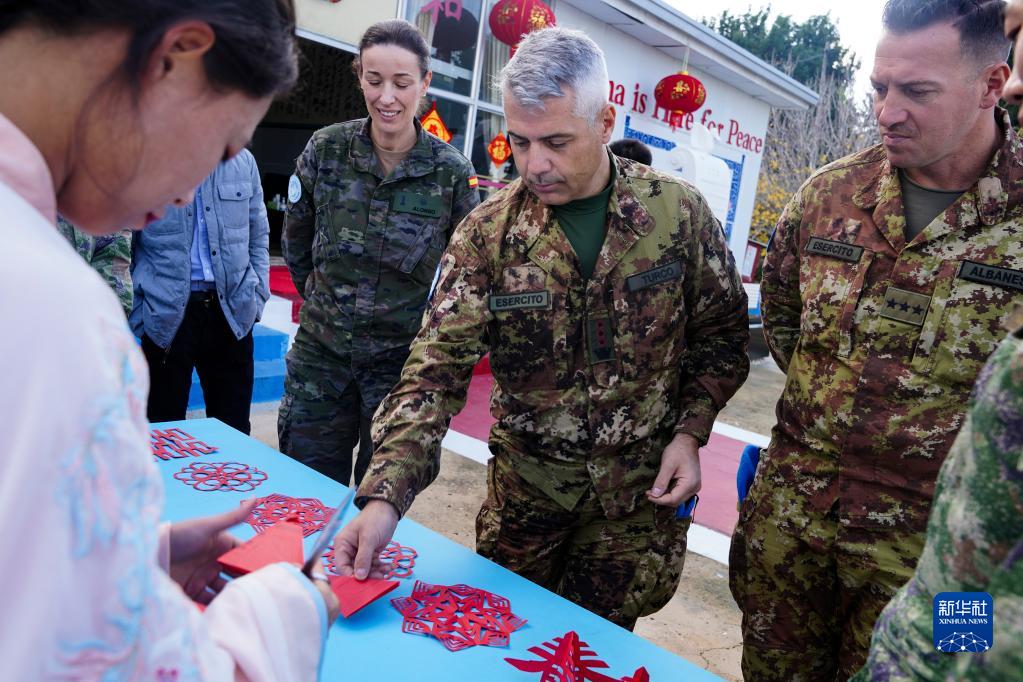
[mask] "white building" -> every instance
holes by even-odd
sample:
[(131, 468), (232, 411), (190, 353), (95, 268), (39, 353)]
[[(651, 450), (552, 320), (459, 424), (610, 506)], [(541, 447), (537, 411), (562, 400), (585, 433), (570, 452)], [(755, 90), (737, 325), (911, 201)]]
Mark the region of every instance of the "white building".
[[(585, 30), (605, 51), (609, 72), (609, 99), (618, 109), (614, 139), (633, 136), (652, 147), (655, 167), (679, 173), (696, 184), (708, 198), (723, 225), (741, 270), (747, 258), (747, 240), (771, 107), (801, 110), (817, 103), (817, 94), (699, 23), (658, 0), (555, 0), (546, 2), (556, 13), (557, 25)], [(487, 144), (506, 129), (494, 78), (510, 57), (510, 49), (491, 34), (487, 19), (496, 0), (297, 0), (299, 33), (306, 57), (300, 86), (292, 98), (273, 107), (254, 139), (254, 151), (263, 171), (268, 198), (282, 193), (295, 159), (314, 129), (330, 123), (367, 115), (350, 66), (361, 33), (374, 22), (400, 16), (419, 26), (433, 46), (432, 65), (434, 76), (429, 95), (456, 145), (475, 163), (483, 189), (499, 186), (516, 176), (512, 160), (496, 166), (487, 154)], [(664, 110), (654, 103), (654, 88), (661, 78), (680, 70), (688, 49), (690, 74), (702, 80), (708, 93), (704, 106), (673, 129)], [(715, 134), (708, 136), (695, 129), (702, 124)]]

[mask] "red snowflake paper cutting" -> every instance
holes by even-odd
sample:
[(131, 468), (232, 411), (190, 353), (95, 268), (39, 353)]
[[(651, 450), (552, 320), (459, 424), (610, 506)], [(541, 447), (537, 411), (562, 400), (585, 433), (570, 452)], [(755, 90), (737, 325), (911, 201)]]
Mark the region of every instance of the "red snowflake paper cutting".
[(217, 463), (209, 462), (193, 462), (178, 472), (174, 474), (174, 478), (200, 491), (223, 491), (250, 492), (267, 479), (266, 473), (242, 463), (230, 462)]
[(315, 498), (295, 498), (275, 493), (259, 499), (246, 521), (256, 532), (260, 533), (271, 526), (286, 519), (299, 524), (303, 530), (303, 536), (307, 537), (323, 528), (332, 510)]
[(511, 613), (508, 599), (483, 590), (465, 585), (439, 586), (416, 581), (411, 597), (392, 598), (391, 603), (403, 616), (402, 632), (429, 635), (439, 640), (452, 652), (476, 645), (507, 646), (512, 632), (522, 627), (527, 622)]
[[(390, 564), (392, 568), (385, 574), (384, 579), (396, 578), (401, 579), (410, 577), (418, 554), (413, 548), (401, 545), (394, 541), (390, 541), (385, 549), (379, 553), (379, 557), (382, 562)], [(338, 575), (338, 571), (334, 558), (334, 548), (332, 544), (326, 550), (323, 556), (323, 562), (326, 571), (331, 574)]]
[(198, 456), (217, 452), (217, 448), (196, 439), (189, 434), (177, 428), (153, 429), (151, 433), (151, 452), (157, 460), (162, 461)]
[(579, 640), (578, 636), (573, 630), (562, 636), (538, 646), (530, 647), (528, 651), (537, 656), (539, 660), (529, 660), (506, 658), (506, 661), (519, 670), (532, 673), (541, 673), (540, 682), (649, 682), (649, 675), (644, 667), (640, 667), (630, 677), (614, 678), (597, 671), (609, 667), (607, 663), (597, 658), (597, 654), (584, 642)]

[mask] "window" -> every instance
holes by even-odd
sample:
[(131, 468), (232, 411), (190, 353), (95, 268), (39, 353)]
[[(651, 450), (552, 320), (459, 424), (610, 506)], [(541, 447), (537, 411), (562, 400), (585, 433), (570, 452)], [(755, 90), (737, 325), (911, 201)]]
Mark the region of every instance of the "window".
[(482, 180), (488, 180), (487, 184), (481, 181), (481, 188), (494, 183), (502, 186), (518, 177), (514, 162), (510, 156), (503, 164), (496, 164), (490, 157), (489, 146), (498, 134), (507, 136), (505, 120), (503, 115), (478, 109), (472, 149), (472, 161), (477, 173)]
[(466, 96), (470, 95), (473, 79), (482, 0), (410, 0), (406, 12), (406, 18), (422, 32), (431, 48), (431, 68), (433, 72), (432, 86)]

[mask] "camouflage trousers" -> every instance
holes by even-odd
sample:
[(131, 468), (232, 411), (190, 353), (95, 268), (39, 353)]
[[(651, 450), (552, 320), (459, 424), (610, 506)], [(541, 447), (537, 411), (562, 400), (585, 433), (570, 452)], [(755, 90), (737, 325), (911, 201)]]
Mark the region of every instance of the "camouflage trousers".
[(279, 449), (284, 453), (342, 484), (348, 485), (353, 472), (353, 451), (358, 443), (358, 453), (354, 464), (355, 486), (362, 480), (374, 452), (369, 430), (373, 415), (380, 403), (397, 381), (408, 353), (407, 347), (387, 351), (362, 359), (352, 356), (339, 356), (300, 331), (288, 355), (285, 388), (278, 417)]
[(646, 503), (622, 518), (609, 521), (592, 489), (570, 512), (516, 474), (513, 456), (493, 456), (488, 465), (488, 495), (476, 519), (477, 552), (528, 579), (631, 631), (639, 617), (655, 613), (666, 605), (677, 589), (683, 568), (689, 519), (675, 520), (675, 510)]
[(839, 523), (837, 510), (803, 519), (776, 500), (764, 484), (766, 476), (758, 476), (741, 510), (731, 544), (729, 566), (731, 592), (743, 613), (742, 624), (743, 644), (742, 667), (745, 680), (798, 682), (846, 680), (864, 664), (875, 620), (898, 589), (910, 578), (923, 546), (924, 534), (881, 528), (853, 528)]

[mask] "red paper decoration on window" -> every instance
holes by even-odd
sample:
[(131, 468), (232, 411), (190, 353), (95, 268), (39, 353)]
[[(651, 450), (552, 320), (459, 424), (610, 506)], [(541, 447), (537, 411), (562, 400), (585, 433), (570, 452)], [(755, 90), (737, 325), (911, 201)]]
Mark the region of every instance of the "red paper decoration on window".
[(513, 52), (523, 37), (530, 32), (555, 25), (555, 14), (542, 0), (501, 0), (493, 6), (489, 16), (489, 25), (494, 36), (502, 42), (512, 47)]
[(436, 102), (433, 102), (430, 109), (420, 120), (422, 126), (424, 130), (445, 142), (449, 144), (453, 136), (445, 124), (437, 111)]
[(497, 166), (503, 165), (512, 155), (511, 149), (507, 139), (502, 133), (498, 133), (490, 142), (487, 148), (489, 157), (493, 163)]

